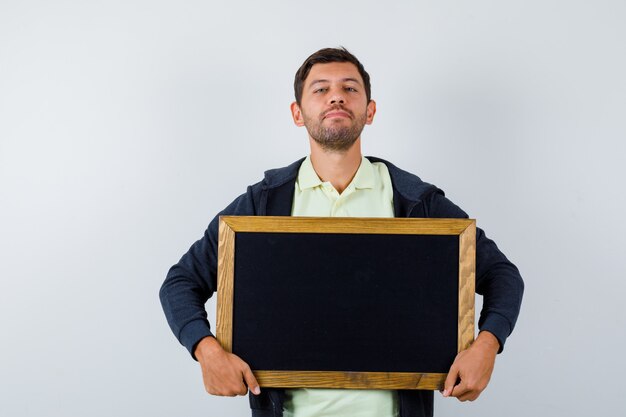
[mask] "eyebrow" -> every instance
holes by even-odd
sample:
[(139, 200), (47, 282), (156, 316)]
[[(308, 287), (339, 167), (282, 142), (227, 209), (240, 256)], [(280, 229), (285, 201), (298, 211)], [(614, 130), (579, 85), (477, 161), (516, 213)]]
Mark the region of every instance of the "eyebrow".
[[(348, 78), (344, 78), (339, 81), (344, 82), (354, 82), (359, 85), (360, 85), (360, 83), (357, 79), (349, 77)], [(319, 79), (311, 82), (309, 86), (312, 86), (318, 83), (329, 82), (331, 82), (329, 80), (325, 79)]]

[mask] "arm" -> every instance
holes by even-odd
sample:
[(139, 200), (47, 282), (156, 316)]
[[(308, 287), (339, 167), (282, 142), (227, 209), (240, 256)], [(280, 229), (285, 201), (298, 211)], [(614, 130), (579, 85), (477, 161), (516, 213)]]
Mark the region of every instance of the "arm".
[[(519, 314), (524, 288), (524, 284), (519, 272), (515, 265), (511, 263), (492, 240), (488, 238), (482, 229), (476, 228), (476, 292), (484, 297), (478, 325), (480, 331), (488, 331), (496, 337), (499, 343), (498, 353), (502, 352), (506, 340), (513, 330)], [(426, 197), (422, 203), (421, 207), (417, 207), (411, 215), (413, 217), (451, 218), (468, 218), (467, 214), (444, 196), (443, 192), (437, 189)]]
[(199, 360), (202, 370), (205, 387), (209, 393), (217, 395), (244, 395), (247, 391), (244, 381), (253, 392), (258, 391), (258, 385), (247, 364), (236, 356), (223, 350), (211, 332), (205, 307), (205, 303), (217, 289), (217, 256), (219, 216), (228, 214), (247, 215), (255, 215), (251, 187), (248, 192), (238, 198), (212, 220), (202, 238), (194, 243), (177, 264), (171, 267), (160, 291), (160, 299), (168, 322), (177, 339), (186, 347), (194, 359)]
[[(476, 269), (476, 292), (484, 296), (483, 305), (478, 325), (480, 333), (470, 348), (457, 355), (445, 383), (444, 396), (453, 396), (463, 401), (476, 399), (488, 384), (494, 366), (496, 354), (502, 352), (507, 337), (511, 334), (519, 314), (524, 287), (523, 282), (518, 270), (486, 235), (481, 229), (477, 228)], [(467, 214), (446, 198), (440, 190), (436, 190), (424, 200), (422, 207), (424, 217), (455, 218), (468, 218)]]

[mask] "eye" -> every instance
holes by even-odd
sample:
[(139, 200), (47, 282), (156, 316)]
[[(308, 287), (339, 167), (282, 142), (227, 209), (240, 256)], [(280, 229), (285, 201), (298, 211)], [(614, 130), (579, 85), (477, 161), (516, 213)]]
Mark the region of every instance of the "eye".
[(324, 92), (328, 89), (324, 87), (323, 88), (319, 88), (313, 91), (314, 95), (316, 93), (318, 93)]
[(345, 90), (349, 92), (357, 92), (357, 90), (353, 87), (345, 87)]

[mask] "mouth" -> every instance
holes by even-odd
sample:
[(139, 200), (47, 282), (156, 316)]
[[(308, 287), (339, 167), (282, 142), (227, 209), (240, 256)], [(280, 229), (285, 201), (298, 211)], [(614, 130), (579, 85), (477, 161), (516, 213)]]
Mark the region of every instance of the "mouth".
[(341, 110), (331, 110), (324, 114), (324, 118), (330, 119), (335, 118), (351, 118), (351, 116), (348, 112)]

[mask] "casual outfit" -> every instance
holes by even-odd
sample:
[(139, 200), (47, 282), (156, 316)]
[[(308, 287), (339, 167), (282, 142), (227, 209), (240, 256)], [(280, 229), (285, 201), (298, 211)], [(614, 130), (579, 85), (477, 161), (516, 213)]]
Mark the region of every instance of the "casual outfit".
[[(295, 186), (291, 216), (329, 217), (394, 217), (393, 204), (393, 189), (387, 167), (381, 162), (372, 163), (363, 156), (358, 169), (349, 185), (340, 195), (330, 182), (322, 182), (313, 167), (309, 156), (301, 164)], [(286, 389), (286, 400), (284, 404), (284, 417), (397, 417), (397, 395), (395, 391), (387, 390), (351, 390), (329, 389), (305, 389)], [(312, 261), (322, 262), (322, 259)]]
[[(263, 180), (253, 185), (214, 218), (201, 239), (194, 243), (178, 263), (171, 268), (162, 286), (160, 294), (162, 305), (171, 328), (177, 338), (192, 354), (196, 345), (202, 338), (212, 335), (204, 306), (207, 300), (216, 291), (218, 232), (218, 215), (268, 215), (278, 216), (301, 215), (306, 210), (303, 205), (312, 194), (306, 192), (307, 176), (303, 174), (302, 185), (297, 180), (304, 158), (284, 168), (267, 171)], [(484, 296), (483, 305), (478, 325), (479, 329), (491, 332), (499, 340), (501, 352), (507, 338), (513, 330), (520, 308), (524, 285), (518, 270), (500, 251), (492, 240), (488, 239), (481, 229), (477, 227), (476, 242), (476, 292)], [(392, 187), (393, 217), (436, 218), (468, 218), (464, 212), (445, 197), (443, 191), (386, 161), (372, 157), (367, 157), (373, 169), (380, 169), (382, 164), (386, 167)], [(259, 396), (250, 395), (250, 403), (253, 417), (282, 417), (285, 401), (298, 401), (298, 395), (294, 396), (292, 390), (263, 388)], [(433, 415), (433, 391), (409, 390), (399, 390), (393, 398), (399, 417), (424, 417)], [(333, 202), (330, 213), (319, 215), (341, 215), (342, 210), (352, 216), (359, 216), (359, 205), (342, 209)], [(361, 195), (356, 186), (361, 181), (356, 175), (352, 182), (354, 196)], [(317, 192), (333, 192), (322, 184), (313, 185)], [(381, 208), (389, 191), (387, 187), (382, 193)], [(384, 174), (378, 176), (381, 184), (385, 182)], [(338, 202), (342, 194), (336, 196)], [(309, 174), (308, 179), (315, 181)]]

